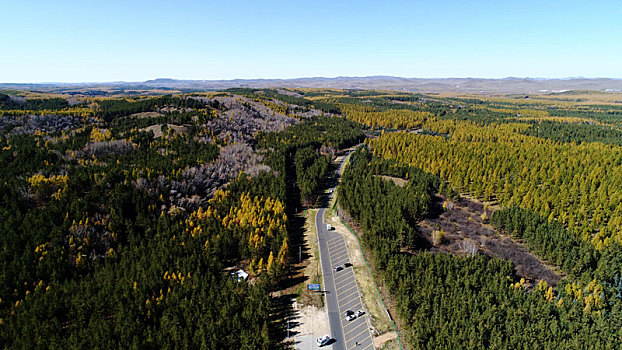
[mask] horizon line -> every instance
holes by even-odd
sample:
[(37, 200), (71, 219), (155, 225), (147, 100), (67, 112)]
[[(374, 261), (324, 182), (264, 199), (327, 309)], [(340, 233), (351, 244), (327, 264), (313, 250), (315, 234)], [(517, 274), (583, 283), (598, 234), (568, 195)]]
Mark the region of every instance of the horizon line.
[(543, 81), (550, 80), (596, 80), (601, 79), (622, 80), (622, 78), (604, 77), (587, 77), (581, 76), (559, 77), (532, 77), (526, 76), (522, 77), (516, 76), (512, 76), (489, 78), (471, 76), (463, 77), (410, 77), (386, 75), (371, 75), (367, 76), (307, 76), (291, 78), (240, 78), (218, 79), (187, 79), (159, 77), (141, 81), (137, 80), (89, 81), (71, 81), (17, 82), (0, 82), (0, 85), (46, 85), (69, 84), (77, 85), (80, 84), (130, 84), (154, 82), (160, 80), (165, 80), (185, 82), (223, 82), (246, 81), (290, 81), (308, 79), (354, 79), (377, 78), (415, 79), (426, 80), (474, 79), (483, 80), (501, 80), (516, 79), (539, 80)]

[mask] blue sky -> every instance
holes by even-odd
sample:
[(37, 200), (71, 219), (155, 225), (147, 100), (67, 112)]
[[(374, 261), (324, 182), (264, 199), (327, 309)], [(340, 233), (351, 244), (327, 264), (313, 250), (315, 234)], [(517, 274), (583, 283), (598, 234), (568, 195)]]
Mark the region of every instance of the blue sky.
[(183, 79), (277, 78), (389, 75), (407, 77), (570, 77), (574, 76), (622, 78), (622, 1), (453, 1), (439, 0), (417, 1), (322, 1), (196, 1), (184, 0), (118, 1), (62, 0), (50, 1), (6, 0), (0, 11), (0, 82), (49, 82), (140, 81), (161, 77)]

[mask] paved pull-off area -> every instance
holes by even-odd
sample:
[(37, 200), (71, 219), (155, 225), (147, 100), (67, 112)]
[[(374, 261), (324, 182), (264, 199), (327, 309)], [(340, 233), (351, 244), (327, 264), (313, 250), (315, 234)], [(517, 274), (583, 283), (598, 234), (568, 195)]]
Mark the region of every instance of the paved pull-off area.
[[(315, 219), (318, 235), (320, 255), (326, 304), (330, 326), (330, 336), (334, 339), (330, 345), (335, 350), (342, 350), (359, 349), (363, 350), (374, 349), (367, 314), (364, 308), (359, 289), (355, 277), (353, 269), (349, 264), (350, 260), (344, 237), (335, 231), (329, 230), (323, 219), (326, 208), (321, 208), (317, 213)], [(346, 318), (346, 311), (352, 311), (356, 318), (349, 321)], [(328, 204), (334, 192), (334, 188), (330, 192)], [(356, 316), (358, 310), (363, 310), (364, 314)], [(336, 176), (340, 175), (341, 164)], [(342, 268), (338, 271), (334, 270), (337, 266)]]

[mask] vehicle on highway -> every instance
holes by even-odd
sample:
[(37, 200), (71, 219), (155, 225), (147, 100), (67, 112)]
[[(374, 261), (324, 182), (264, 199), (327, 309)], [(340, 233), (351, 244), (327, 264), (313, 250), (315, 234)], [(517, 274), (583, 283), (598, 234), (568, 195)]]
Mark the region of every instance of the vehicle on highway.
[(317, 338), (316, 342), (319, 347), (321, 347), (327, 344), (328, 344), (331, 339), (330, 335), (324, 335), (324, 336)]
[(359, 317), (365, 314), (364, 310), (360, 309), (356, 312), (356, 316)]
[(337, 265), (339, 266), (335, 266), (334, 269), (335, 272), (340, 271), (344, 268), (343, 267), (342, 265)]
[(355, 319), (356, 317), (356, 315), (352, 314), (350, 316), (349, 314), (346, 318), (347, 321), (351, 321)]

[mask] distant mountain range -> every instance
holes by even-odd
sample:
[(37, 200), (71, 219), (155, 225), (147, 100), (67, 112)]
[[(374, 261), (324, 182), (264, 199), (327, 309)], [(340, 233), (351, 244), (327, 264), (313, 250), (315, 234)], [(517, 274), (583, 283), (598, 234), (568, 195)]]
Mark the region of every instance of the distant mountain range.
[(22, 89), (52, 91), (126, 89), (136, 89), (140, 90), (149, 89), (182, 90), (218, 90), (243, 87), (254, 88), (287, 87), (292, 88), (317, 88), (389, 90), (415, 92), (457, 92), (480, 93), (537, 93), (560, 92), (572, 90), (622, 91), (622, 79), (598, 78), (568, 78), (564, 79), (518, 78), (512, 77), (500, 79), (464, 78), (406, 78), (387, 76), (371, 76), (369, 77), (304, 78), (288, 79), (245, 79), (223, 80), (192, 80), (156, 79), (143, 82), (74, 83), (9, 84), (0, 84), (0, 89)]

